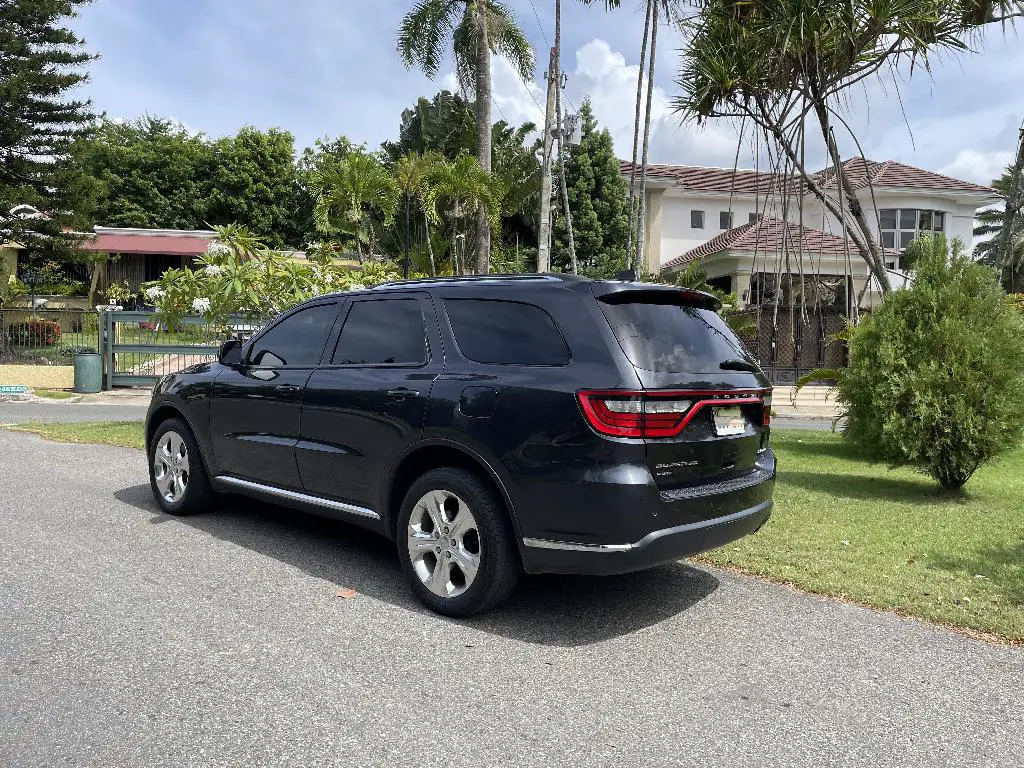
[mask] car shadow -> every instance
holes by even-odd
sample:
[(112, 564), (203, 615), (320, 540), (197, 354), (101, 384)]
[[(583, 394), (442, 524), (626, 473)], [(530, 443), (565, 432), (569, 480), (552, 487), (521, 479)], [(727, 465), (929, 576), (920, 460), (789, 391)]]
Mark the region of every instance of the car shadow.
[[(430, 612), (414, 597), (403, 576), (392, 541), (353, 525), (241, 497), (223, 497), (210, 513), (185, 517), (166, 516), (158, 507), (147, 484), (125, 488), (113, 493), (118, 500), (151, 516), (152, 524), (182, 524), (300, 569), (310, 575), (423, 615), (426, 620), (441, 622), (454, 621)], [(496, 610), (458, 622), (485, 632), (535, 644), (570, 647), (587, 645), (630, 634), (680, 614), (713, 592), (720, 582), (711, 574), (683, 563), (672, 563), (642, 572), (608, 577), (525, 575), (513, 595)]]
[(944, 491), (936, 484), (923, 477), (919, 480), (902, 477), (882, 477), (841, 473), (820, 473), (784, 470), (780, 474), (780, 480), (789, 485), (797, 486), (806, 490), (852, 499), (933, 503), (944, 501), (956, 501), (959, 497)]

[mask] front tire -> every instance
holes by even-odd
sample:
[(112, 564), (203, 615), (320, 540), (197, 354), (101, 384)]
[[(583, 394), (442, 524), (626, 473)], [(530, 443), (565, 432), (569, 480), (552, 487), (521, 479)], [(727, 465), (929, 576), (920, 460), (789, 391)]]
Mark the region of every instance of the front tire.
[(149, 447), (149, 463), (151, 487), (156, 501), (164, 512), (173, 515), (189, 515), (208, 510), (214, 496), (199, 447), (188, 425), (178, 418), (172, 418), (161, 423), (154, 434)]
[(481, 612), (493, 607), (508, 597), (514, 589), (522, 573), (511, 524), (503, 504), (491, 488), (476, 475), (460, 468), (443, 468), (427, 472), (414, 483), (403, 500), (398, 530), (398, 546), (402, 567), (416, 596), (429, 608), (444, 615), (462, 617)]

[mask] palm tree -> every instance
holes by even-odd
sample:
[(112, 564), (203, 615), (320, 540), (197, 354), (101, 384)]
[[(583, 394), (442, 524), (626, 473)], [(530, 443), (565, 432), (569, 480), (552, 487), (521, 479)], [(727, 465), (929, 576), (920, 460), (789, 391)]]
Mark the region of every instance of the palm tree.
[(417, 153), (402, 156), (394, 168), (395, 181), (403, 196), (405, 209), (405, 231), (406, 256), (408, 260), (408, 248), (411, 212), (414, 206), (423, 219), (425, 244), (429, 259), (431, 276), (436, 276), (437, 272), (432, 240), (431, 225), (441, 221), (436, 209), (433, 184), (437, 176), (437, 165), (445, 160), (437, 153)]
[[(1018, 205), (1016, 214), (1008, 226), (1006, 211), (1007, 204), (1002, 208), (985, 210), (976, 216), (978, 224), (973, 233), (976, 238), (982, 237), (986, 238), (975, 247), (975, 255), (978, 261), (1000, 269), (1000, 279), (1009, 293), (1024, 291), (1024, 206)], [(992, 186), (1009, 201), (1013, 187), (1013, 167), (1007, 169), (1001, 177), (992, 182)], [(1005, 241), (1001, 239), (1006, 231), (1010, 233)]]
[[(523, 80), (533, 77), (533, 51), (526, 36), (517, 25), (511, 10), (499, 0), (417, 0), (411, 11), (403, 18), (397, 37), (398, 52), (406, 67), (418, 66), (429, 77), (436, 77), (441, 64), (445, 47), (450, 35), (457, 77), (462, 88), (475, 94), (477, 154), (479, 168), (488, 173), (491, 167), (491, 53), (499, 53), (509, 59)], [(489, 270), (490, 250), (490, 218), (484, 205), (480, 205), (477, 212), (477, 235), (475, 271), (484, 274)]]
[(362, 151), (350, 154), (339, 160), (327, 163), (312, 174), (311, 183), (315, 198), (314, 217), (318, 231), (328, 235), (343, 233), (354, 236), (359, 262), (363, 261), (363, 241), (367, 243), (370, 256), (374, 254), (375, 240), (372, 219), (373, 212), (382, 215), (385, 226), (389, 226), (393, 221), (398, 204), (399, 190), (393, 178), (377, 159)]
[[(465, 242), (469, 227), (467, 220), (474, 210), (484, 209), (489, 226), (500, 221), (501, 201), (501, 189), (489, 172), (480, 167), (478, 161), (468, 155), (462, 154), (454, 162), (439, 158), (431, 164), (425, 174), (426, 181), (425, 192), (427, 203), (436, 212), (437, 206), (442, 204), (452, 220), (454, 231), (452, 242), (460, 241)], [(453, 269), (457, 274), (462, 272), (464, 265), (460, 264), (457, 254), (453, 253)]]

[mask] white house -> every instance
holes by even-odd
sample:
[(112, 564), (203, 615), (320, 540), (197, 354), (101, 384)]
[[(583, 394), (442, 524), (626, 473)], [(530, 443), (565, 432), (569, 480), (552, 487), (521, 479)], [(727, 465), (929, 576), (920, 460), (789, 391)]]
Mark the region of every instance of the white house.
[[(652, 164), (647, 171), (645, 243), (646, 267), (650, 272), (675, 272), (697, 259), (714, 284), (737, 293), (745, 304), (765, 299), (757, 284), (785, 273), (802, 284), (809, 274), (826, 281), (847, 280), (857, 296), (864, 296), (868, 272), (853, 244), (844, 239), (841, 226), (795, 178), (751, 170)], [(843, 163), (865, 212), (878, 223), (876, 237), (888, 254), (887, 263), (894, 271), (899, 269), (899, 254), (918, 235), (932, 231), (972, 244), (975, 211), (1000, 199), (994, 189), (892, 161), (874, 162), (856, 158)], [(834, 188), (834, 173), (828, 170), (816, 174), (814, 179), (827, 188)], [(629, 175), (630, 164), (622, 163), (623, 174)], [(762, 226), (750, 226), (763, 219)]]

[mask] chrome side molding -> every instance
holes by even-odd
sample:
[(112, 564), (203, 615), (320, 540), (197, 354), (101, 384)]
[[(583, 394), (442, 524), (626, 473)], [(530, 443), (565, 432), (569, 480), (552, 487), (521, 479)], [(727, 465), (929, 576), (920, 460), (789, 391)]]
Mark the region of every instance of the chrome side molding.
[(564, 542), (533, 538), (523, 538), (523, 544), (529, 547), (546, 549), (610, 553), (628, 551), (633, 548), (633, 544), (589, 544), (569, 542)]
[(246, 491), (254, 492), (309, 505), (321, 507), (335, 511), (376, 520), (380, 519), (379, 514), (370, 509), (338, 501), (291, 490), (263, 484), (230, 476), (221, 476), (214, 477), (215, 483)]

